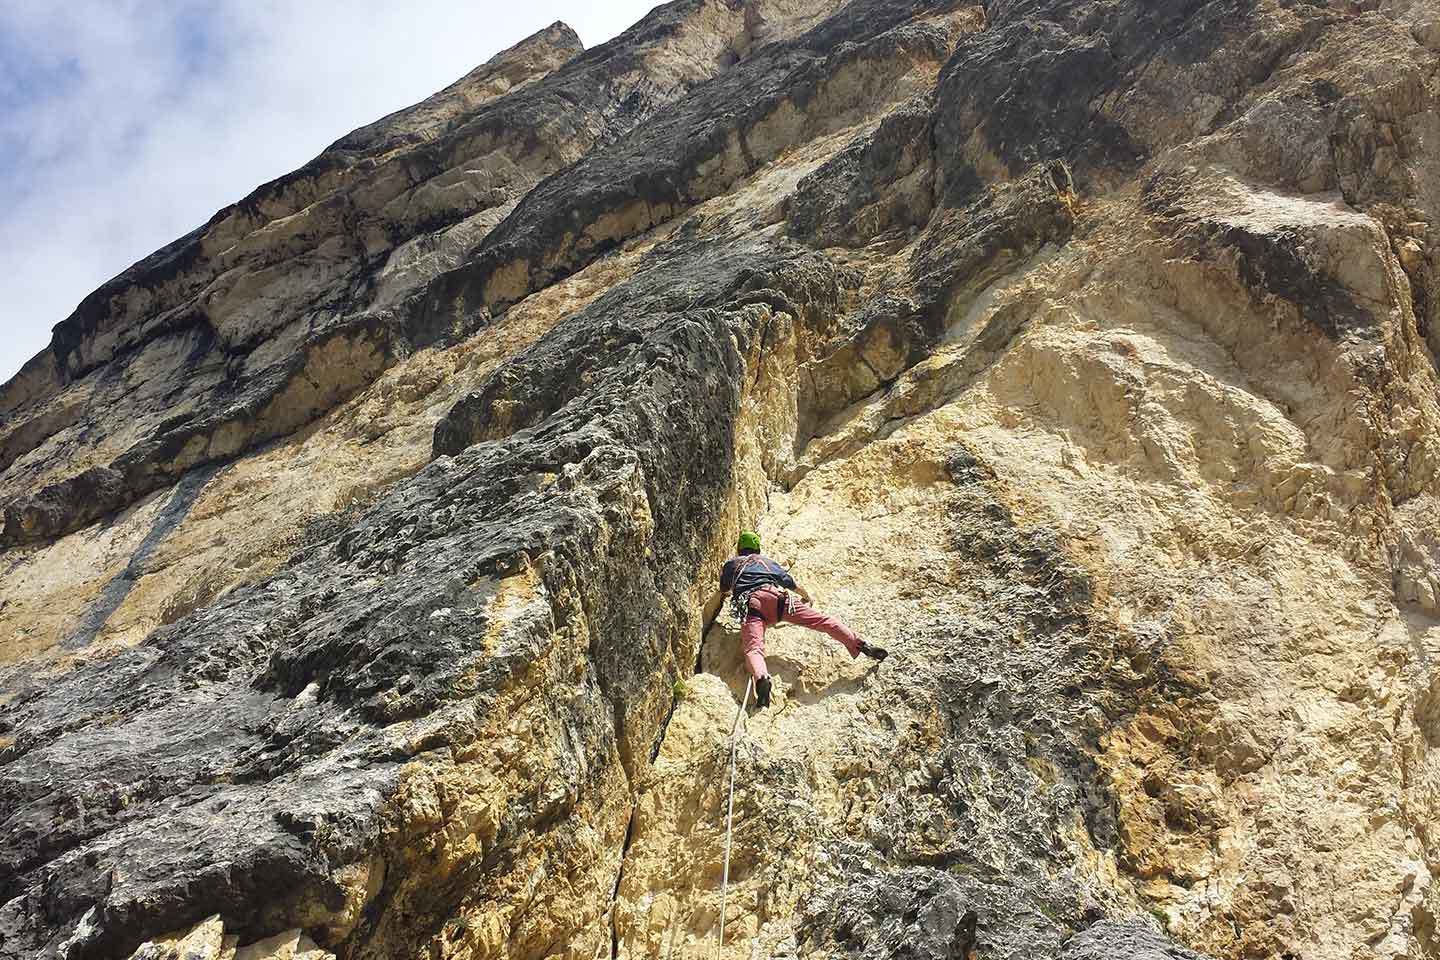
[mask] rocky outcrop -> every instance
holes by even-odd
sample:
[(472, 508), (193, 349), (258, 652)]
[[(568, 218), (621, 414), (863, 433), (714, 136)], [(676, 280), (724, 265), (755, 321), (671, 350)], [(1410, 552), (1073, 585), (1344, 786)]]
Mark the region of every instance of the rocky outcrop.
[[(1435, 288), (1440, 52), (1427, 5), (895, 0), (681, 0), (587, 53), (558, 25), (501, 55), (429, 101), (366, 128), (95, 292), (3, 394), (4, 554), (0, 554), (0, 957), (410, 958), (779, 957), (1422, 957), (1435, 951), (1435, 657), (1440, 650)], [(893, 655), (878, 667), (795, 627), (770, 633), (775, 705), (736, 719), (746, 689), (734, 625), (700, 618), (719, 564), (742, 527), (756, 527), (813, 595)], [(731, 750), (737, 775), (729, 883), (722, 889)]]
[(151, 256), (89, 296), (56, 330), (52, 346), (7, 387), (0, 409), (6, 416), (0, 465), (6, 468), (3, 544), (16, 544), (61, 535), (128, 505), (197, 466), (224, 460), (301, 428), (358, 391), (401, 357), (432, 344), (453, 341), (485, 324), (484, 314), (438, 320), (409, 305), (439, 273), (476, 256), (489, 234), (545, 178), (625, 133), (694, 85), (723, 72), (734, 51), (762, 37), (778, 37), (816, 15), (781, 3), (738, 9), (717, 0), (689, 0), (669, 8), (608, 46), (583, 55), (573, 30), (558, 24), (513, 48), (426, 102), (348, 135), (304, 168), (260, 188), (195, 232)]

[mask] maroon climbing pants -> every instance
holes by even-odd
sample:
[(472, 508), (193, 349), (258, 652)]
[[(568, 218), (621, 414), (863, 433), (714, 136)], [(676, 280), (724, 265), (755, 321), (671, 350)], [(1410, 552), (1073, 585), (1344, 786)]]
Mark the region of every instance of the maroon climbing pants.
[(751, 595), (748, 604), (749, 612), (742, 626), (742, 646), (748, 667), (756, 680), (769, 675), (764, 656), (764, 636), (766, 628), (781, 619), (826, 634), (844, 646), (853, 658), (858, 656), (861, 642), (857, 634), (840, 620), (820, 612), (791, 594), (786, 612), (782, 619), (776, 616), (782, 595), (778, 588), (765, 588)]

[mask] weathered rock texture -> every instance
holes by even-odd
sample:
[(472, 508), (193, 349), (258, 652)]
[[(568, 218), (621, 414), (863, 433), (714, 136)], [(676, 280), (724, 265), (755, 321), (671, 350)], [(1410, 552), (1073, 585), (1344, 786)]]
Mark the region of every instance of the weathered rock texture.
[[(91, 294), (0, 397), (0, 958), (680, 958), (1422, 958), (1439, 952), (1440, 672), (1440, 12), (1433, 2), (1240, 0), (679, 0), (590, 52), (559, 24), (504, 53), (429, 101), (362, 129)], [(699, 608), (738, 529), (752, 525), (825, 606), (894, 653), (878, 667), (794, 627), (771, 632), (775, 706), (740, 720), (726, 945), (718, 946), (730, 729), (745, 688), (733, 624), (703, 625)]]

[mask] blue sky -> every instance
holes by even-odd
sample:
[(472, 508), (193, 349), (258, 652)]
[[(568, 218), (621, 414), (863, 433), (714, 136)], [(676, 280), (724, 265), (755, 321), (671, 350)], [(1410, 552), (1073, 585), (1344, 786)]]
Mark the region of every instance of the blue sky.
[(200, 224), (259, 184), (298, 167), (343, 134), (442, 88), (500, 50), (559, 19), (571, 24), (589, 47), (608, 39), (643, 16), (655, 0), (530, 0), (522, 4), (484, 0), (3, 0), (0, 4), (0, 265), (0, 382), (49, 343), (49, 332), (90, 291), (137, 260)]

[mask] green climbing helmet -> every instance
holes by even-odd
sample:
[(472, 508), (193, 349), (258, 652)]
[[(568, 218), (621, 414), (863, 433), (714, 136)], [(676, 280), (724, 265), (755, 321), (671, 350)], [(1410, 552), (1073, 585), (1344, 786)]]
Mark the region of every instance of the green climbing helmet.
[(740, 533), (737, 545), (737, 551), (754, 550), (758, 552), (761, 546), (760, 538), (758, 534), (752, 531), (745, 531)]

